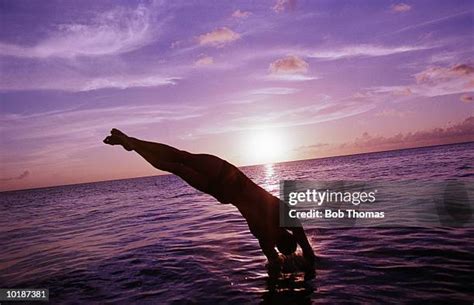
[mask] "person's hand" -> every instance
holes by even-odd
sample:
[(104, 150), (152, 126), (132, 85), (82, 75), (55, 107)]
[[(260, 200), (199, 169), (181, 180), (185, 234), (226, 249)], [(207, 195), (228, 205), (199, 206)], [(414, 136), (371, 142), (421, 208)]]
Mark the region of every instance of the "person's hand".
[(284, 259), (282, 255), (280, 253), (279, 255), (272, 259), (270, 260), (269, 258), (267, 266), (269, 274), (275, 274), (280, 272), (283, 262)]
[(272, 259), (271, 258), (268, 262), (270, 267), (271, 266), (281, 266), (283, 262), (284, 258), (282, 254), (277, 254), (279, 255)]

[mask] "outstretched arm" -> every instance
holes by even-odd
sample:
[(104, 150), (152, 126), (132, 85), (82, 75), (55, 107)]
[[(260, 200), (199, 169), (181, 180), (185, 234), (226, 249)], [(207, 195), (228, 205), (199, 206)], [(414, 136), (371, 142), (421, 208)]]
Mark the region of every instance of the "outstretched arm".
[(304, 230), (303, 227), (290, 227), (286, 229), (288, 229), (292, 231), (293, 235), (298, 243), (302, 249), (304, 257), (309, 260), (314, 261), (315, 257), (314, 251), (313, 250), (308, 240)]
[(270, 265), (274, 265), (279, 263), (279, 256), (276, 250), (275, 251), (275, 246), (270, 243), (269, 243), (262, 239), (257, 239), (259, 240), (259, 244)]

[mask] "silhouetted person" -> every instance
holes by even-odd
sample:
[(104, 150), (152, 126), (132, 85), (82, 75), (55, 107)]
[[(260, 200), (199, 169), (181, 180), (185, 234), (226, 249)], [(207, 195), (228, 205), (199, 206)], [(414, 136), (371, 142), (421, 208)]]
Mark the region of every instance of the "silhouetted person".
[(278, 266), (281, 261), (275, 247), (283, 254), (288, 255), (294, 253), (299, 243), (307, 262), (313, 264), (315, 256), (302, 227), (283, 228), (279, 226), (279, 199), (257, 185), (235, 166), (215, 156), (207, 154), (195, 154), (180, 150), (164, 144), (144, 141), (128, 136), (116, 129), (111, 129), (111, 135), (104, 139), (104, 143), (111, 145), (120, 145), (129, 151), (135, 151), (156, 168), (177, 175), (193, 187), (214, 197), (220, 202), (225, 204), (230, 203), (235, 205), (247, 222), (251, 232), (258, 240), (263, 252), (268, 259), (270, 267)]

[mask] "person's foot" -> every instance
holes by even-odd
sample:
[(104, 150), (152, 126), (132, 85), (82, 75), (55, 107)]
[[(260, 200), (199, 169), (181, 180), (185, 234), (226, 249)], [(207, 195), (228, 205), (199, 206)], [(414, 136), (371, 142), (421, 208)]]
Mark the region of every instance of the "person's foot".
[(129, 151), (133, 150), (130, 142), (130, 138), (125, 134), (119, 130), (115, 128), (111, 130), (111, 135), (106, 137), (103, 141), (105, 144), (114, 145), (121, 145), (128, 151)]
[(112, 135), (124, 138), (128, 138), (128, 136), (121, 131), (115, 128), (114, 127), (111, 131), (111, 133)]

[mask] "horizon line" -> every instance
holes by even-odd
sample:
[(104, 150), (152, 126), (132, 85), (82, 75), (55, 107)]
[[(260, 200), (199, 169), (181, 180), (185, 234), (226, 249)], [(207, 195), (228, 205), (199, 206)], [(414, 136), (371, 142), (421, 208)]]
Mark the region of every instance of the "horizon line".
[[(439, 144), (422, 146), (418, 146), (395, 149), (382, 150), (378, 151), (371, 151), (351, 154), (331, 155), (333, 156), (320, 157), (303, 159), (291, 160), (276, 162), (271, 162), (255, 164), (250, 165), (238, 166), (238, 168), (245, 168), (259, 166), (263, 166), (269, 164), (281, 164), (297, 162), (313, 160), (320, 160), (343, 157), (356, 156), (371, 154), (383, 153), (395, 151), (400, 151), (427, 148), (455, 145), (474, 143), (474, 141), (465, 141), (463, 142), (459, 142)], [(160, 176), (173, 175), (175, 174), (165, 172), (162, 174), (142, 176), (124, 178), (104, 180), (89, 181), (85, 182), (74, 183), (45, 186), (29, 188), (22, 188), (7, 190), (0, 190), (0, 194), (3, 193), (36, 190), (69, 186), (89, 184), (133, 179), (137, 179)]]

